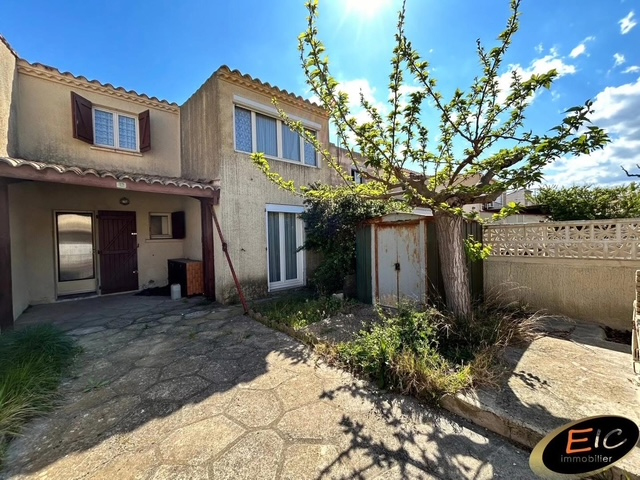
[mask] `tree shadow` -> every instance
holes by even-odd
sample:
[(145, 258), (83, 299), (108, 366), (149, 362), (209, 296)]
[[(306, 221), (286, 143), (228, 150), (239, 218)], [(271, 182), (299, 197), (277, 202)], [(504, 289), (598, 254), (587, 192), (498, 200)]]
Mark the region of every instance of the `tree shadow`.
[[(279, 363), (292, 367), (309, 362), (310, 351), (283, 334), (269, 329), (242, 315), (238, 307), (226, 307), (197, 299), (173, 302), (159, 297), (120, 296), (32, 307), (17, 321), (16, 329), (42, 323), (53, 323), (75, 338), (83, 349), (74, 367), (60, 387), (60, 399), (51, 413), (35, 419), (25, 426), (21, 436), (11, 440), (6, 457), (4, 475), (33, 474), (60, 462), (59, 473), (70, 479), (87, 473), (72, 468), (89, 468), (86, 464), (64, 462), (107, 442), (112, 456), (136, 452), (144, 442), (159, 444), (175, 430), (188, 424), (220, 414), (233, 396), (231, 391), (239, 385), (252, 383), (269, 372), (269, 357), (277, 354)], [(103, 453), (89, 455), (87, 461), (105, 464), (111, 459)]]

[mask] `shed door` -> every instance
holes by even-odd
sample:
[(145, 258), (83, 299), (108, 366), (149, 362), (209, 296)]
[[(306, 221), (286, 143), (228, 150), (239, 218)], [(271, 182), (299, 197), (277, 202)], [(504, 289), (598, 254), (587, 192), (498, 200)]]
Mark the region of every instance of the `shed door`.
[(98, 228), (100, 264), (100, 289), (102, 294), (114, 293), (138, 290), (137, 240), (136, 223), (136, 213), (120, 211), (99, 211), (98, 216)]
[(388, 225), (381, 224), (376, 227), (377, 259), (377, 304), (395, 307), (400, 300), (409, 300), (415, 302), (425, 302), (425, 277), (426, 273), (424, 251), (424, 237), (421, 233), (421, 224), (417, 222)]

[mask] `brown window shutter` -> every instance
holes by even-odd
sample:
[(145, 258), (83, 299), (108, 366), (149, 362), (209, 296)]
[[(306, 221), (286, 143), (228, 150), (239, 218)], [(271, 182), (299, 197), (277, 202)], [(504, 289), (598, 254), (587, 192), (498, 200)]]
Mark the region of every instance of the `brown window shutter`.
[(73, 131), (73, 137), (88, 143), (93, 144), (92, 106), (92, 102), (71, 91)]
[(147, 110), (139, 114), (139, 126), (140, 148), (140, 152), (145, 152), (151, 149), (151, 143), (150, 120), (150, 112), (151, 111)]
[(184, 239), (186, 235), (185, 220), (185, 211), (179, 211), (171, 213), (172, 231), (172, 238), (177, 239)]

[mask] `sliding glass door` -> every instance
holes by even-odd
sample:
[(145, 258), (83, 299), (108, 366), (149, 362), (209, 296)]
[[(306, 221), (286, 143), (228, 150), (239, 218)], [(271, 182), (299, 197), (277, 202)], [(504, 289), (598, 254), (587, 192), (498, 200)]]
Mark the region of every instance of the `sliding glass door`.
[(299, 286), (304, 285), (304, 257), (303, 252), (299, 250), (303, 242), (303, 223), (298, 214), (293, 212), (267, 211), (267, 237), (269, 290)]

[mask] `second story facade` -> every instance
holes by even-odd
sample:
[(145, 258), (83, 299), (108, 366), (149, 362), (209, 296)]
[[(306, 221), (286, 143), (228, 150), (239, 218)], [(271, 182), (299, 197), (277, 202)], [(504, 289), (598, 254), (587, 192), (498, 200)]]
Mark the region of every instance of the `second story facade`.
[(6, 144), (6, 156), (72, 166), (177, 177), (181, 177), (179, 136), (180, 114), (178, 105), (95, 81), (61, 72), (54, 68), (35, 63), (30, 63), (13, 55), (6, 45), (2, 45), (1, 61), (3, 110), (8, 106), (9, 112), (1, 112), (7, 125), (2, 129)]

